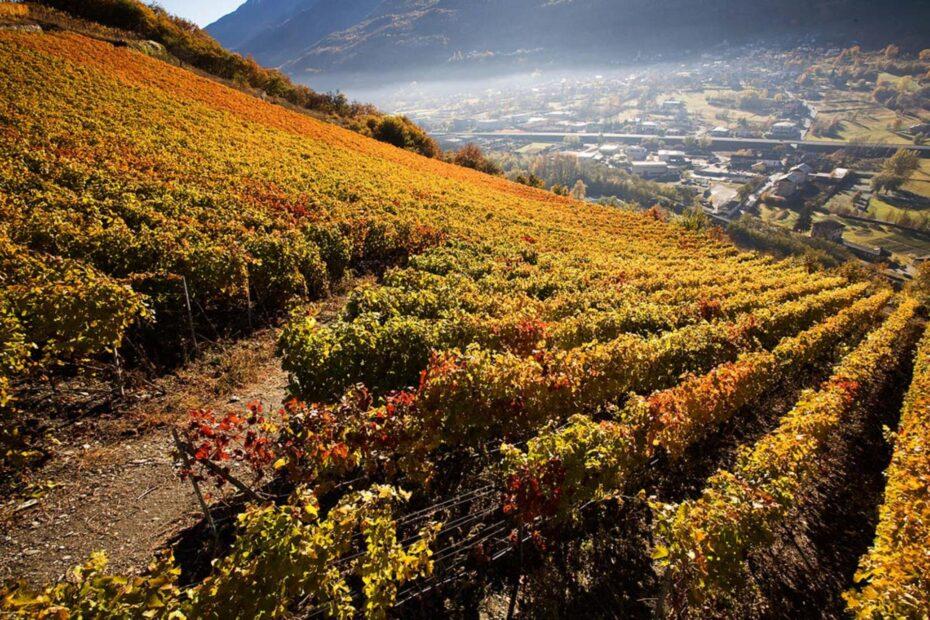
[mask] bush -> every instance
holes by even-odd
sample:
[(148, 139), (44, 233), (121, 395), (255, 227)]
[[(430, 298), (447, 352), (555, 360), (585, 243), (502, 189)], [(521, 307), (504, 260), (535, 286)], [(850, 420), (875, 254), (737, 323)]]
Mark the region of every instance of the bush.
[(324, 296), (328, 291), (327, 269), (315, 244), (306, 240), (296, 230), (291, 232), (277, 235), (268, 234), (253, 236), (247, 243), (247, 248), (253, 259), (249, 271), (250, 283), (254, 290), (257, 302), (271, 304), (275, 307), (281, 307), (282, 301), (298, 297), (307, 298), (318, 298)]
[(352, 249), (348, 237), (334, 224), (313, 223), (304, 225), (302, 232), (305, 238), (317, 246), (320, 257), (326, 265), (328, 278), (331, 283), (337, 283), (344, 277), (352, 259)]
[(500, 167), (495, 163), (486, 157), (480, 148), (476, 144), (470, 143), (464, 146), (458, 151), (452, 155), (451, 162), (457, 165), (468, 168), (474, 169), (487, 174), (498, 175), (502, 174)]
[(418, 126), (404, 116), (370, 116), (362, 123), (365, 128), (364, 133), (380, 141), (388, 143), (398, 147), (413, 151), (425, 156), (433, 158), (442, 154), (436, 142)]

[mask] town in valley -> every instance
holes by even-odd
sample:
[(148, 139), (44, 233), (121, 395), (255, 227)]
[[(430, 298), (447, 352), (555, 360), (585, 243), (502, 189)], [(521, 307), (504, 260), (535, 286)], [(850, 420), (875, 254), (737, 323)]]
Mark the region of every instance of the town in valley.
[[(698, 202), (708, 217), (724, 225), (737, 220), (785, 229), (841, 246), (844, 251), (884, 270), (891, 279), (905, 281), (930, 254), (930, 147), (924, 143), (930, 132), (930, 91), (925, 82), (930, 63), (930, 52), (909, 57), (892, 44), (880, 51), (818, 47), (814, 42), (779, 52), (763, 46), (737, 46), (691, 59), (671, 61), (655, 58), (599, 72), (575, 71), (569, 74), (533, 72), (523, 75), (471, 83), (406, 84), (403, 88), (377, 93), (384, 106), (414, 120), (452, 149), (472, 142), (491, 155), (511, 178), (566, 190), (589, 200), (638, 200), (637, 186), (664, 186), (658, 204), (679, 212)], [(889, 176), (889, 160), (902, 148), (909, 156), (902, 169)]]

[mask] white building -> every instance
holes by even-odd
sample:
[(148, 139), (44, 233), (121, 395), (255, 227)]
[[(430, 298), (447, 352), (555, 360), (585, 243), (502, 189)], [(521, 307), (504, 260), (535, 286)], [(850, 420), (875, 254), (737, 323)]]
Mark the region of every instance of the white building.
[(669, 169), (667, 163), (662, 161), (632, 161), (631, 168), (633, 174), (642, 178), (647, 179), (659, 178), (668, 174)]
[(714, 214), (726, 213), (738, 206), (740, 202), (738, 191), (724, 185), (716, 184), (711, 187), (705, 194), (705, 200), (708, 205)]
[(774, 179), (773, 183), (774, 193), (778, 196), (786, 198), (795, 194), (806, 184), (811, 168), (806, 164), (802, 164), (793, 168), (789, 172)]
[(781, 121), (773, 124), (768, 137), (775, 139), (799, 139), (801, 135), (800, 129), (792, 122), (788, 121)]
[(658, 152), (658, 157), (661, 161), (672, 164), (682, 164), (686, 163), (686, 153), (678, 150), (670, 150), (660, 149)]

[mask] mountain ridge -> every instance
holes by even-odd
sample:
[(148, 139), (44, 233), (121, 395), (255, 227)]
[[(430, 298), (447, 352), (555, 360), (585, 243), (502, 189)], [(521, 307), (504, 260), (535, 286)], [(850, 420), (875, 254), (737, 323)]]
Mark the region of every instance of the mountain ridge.
[[(432, 69), (463, 71), (545, 67), (575, 63), (608, 64), (648, 55), (670, 55), (707, 50), (721, 43), (744, 43), (776, 36), (795, 41), (813, 37), (826, 43), (854, 38), (867, 45), (881, 46), (891, 41), (916, 48), (929, 44), (919, 25), (930, 16), (930, 6), (918, 0), (903, 0), (892, 11), (863, 0), (780, 0), (773, 3), (707, 0), (699, 4), (682, 0), (505, 0), (357, 0), (337, 6), (325, 0), (297, 0), (298, 8), (283, 19), (271, 20), (244, 40), (235, 40), (226, 35), (231, 27), (284, 4), (261, 0), (249, 0), (239, 9), (206, 29), (225, 45), (280, 68), (301, 81), (323, 74), (379, 74), (396, 72), (414, 74)], [(662, 24), (657, 34), (648, 25)]]

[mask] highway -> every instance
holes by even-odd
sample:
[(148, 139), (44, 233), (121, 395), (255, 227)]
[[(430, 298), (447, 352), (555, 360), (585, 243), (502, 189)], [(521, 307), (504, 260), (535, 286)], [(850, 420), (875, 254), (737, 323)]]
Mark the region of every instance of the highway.
[[(870, 143), (855, 143), (840, 141), (786, 140), (760, 138), (708, 137), (711, 141), (711, 150), (718, 151), (734, 150), (744, 148), (770, 148), (777, 145), (802, 148), (807, 151), (832, 152), (841, 149), (860, 152), (864, 151), (875, 156), (889, 156), (902, 147), (917, 151), (922, 158), (930, 158), (930, 145), (918, 146), (910, 144)], [(645, 134), (611, 133), (530, 132), (515, 131), (434, 133), (435, 138), (460, 138), (465, 140), (474, 138), (493, 139), (503, 138), (531, 142), (541, 142), (560, 143), (567, 137), (577, 137), (584, 143), (595, 143), (602, 141), (634, 144), (649, 139), (657, 139), (669, 144), (683, 144), (687, 136), (679, 135), (669, 135), (661, 136)]]

